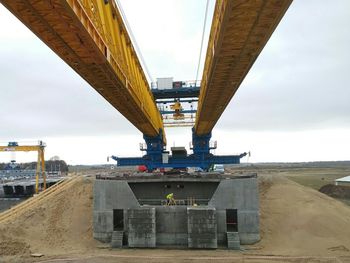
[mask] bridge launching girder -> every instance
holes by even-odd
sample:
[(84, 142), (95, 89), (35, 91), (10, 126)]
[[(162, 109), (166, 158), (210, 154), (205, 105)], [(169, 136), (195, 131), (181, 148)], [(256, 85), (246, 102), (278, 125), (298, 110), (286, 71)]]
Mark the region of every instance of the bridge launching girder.
[(157, 136), (163, 128), (161, 116), (157, 108), (144, 73), (122, 18), (114, 1), (103, 0), (52, 0), (48, 1), (30, 0), (0, 0), (2, 4), (6, 7), (61, 58), (81, 76), (116, 109), (144, 134), (148, 136)]
[[(217, 0), (211, 30), (202, 80), (200, 89), (196, 84), (188, 89), (181, 87), (168, 91), (151, 91), (128, 33), (114, 0), (0, 0), (3, 4), (59, 56), (79, 74), (114, 107), (142, 132), (147, 145), (145, 149), (146, 153), (142, 158), (124, 158), (112, 157), (121, 165), (146, 165), (149, 170), (161, 167), (182, 167), (196, 166), (205, 169), (216, 163), (238, 163), (246, 154), (227, 156), (216, 156), (210, 153), (210, 145), (211, 131), (232, 98), (293, 0)], [(169, 103), (169, 99), (174, 99), (174, 103), (171, 107), (172, 111), (162, 110), (164, 116), (171, 114), (176, 121), (185, 121), (184, 113), (194, 113), (195, 109), (184, 110), (181, 106), (181, 102), (196, 101), (199, 94), (195, 125), (192, 131), (193, 154), (179, 158), (175, 156), (169, 156), (165, 149), (166, 142), (163, 121), (155, 100), (160, 104)]]
[(195, 128), (195, 134), (200, 135), (209, 134), (232, 98), (278, 24), (293, 0), (217, 0), (211, 29), (202, 79)]

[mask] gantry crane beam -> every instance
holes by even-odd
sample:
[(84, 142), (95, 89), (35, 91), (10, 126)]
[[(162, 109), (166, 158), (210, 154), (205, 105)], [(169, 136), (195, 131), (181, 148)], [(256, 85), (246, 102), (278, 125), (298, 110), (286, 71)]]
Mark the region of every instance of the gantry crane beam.
[(210, 35), (201, 85), (195, 128), (195, 134), (200, 135), (209, 134), (232, 98), (250, 69), (293, 0), (217, 0)]
[(45, 190), (47, 185), (46, 184), (45, 162), (44, 153), (44, 149), (46, 145), (41, 141), (40, 140), (39, 145), (19, 145), (16, 143), (12, 145), (10, 142), (9, 145), (5, 146), (0, 146), (0, 152), (27, 152), (36, 151), (38, 154), (37, 164), (36, 171), (36, 179), (35, 192), (38, 193), (39, 191), (39, 174), (41, 174), (43, 179), (43, 190)]
[(0, 146), (0, 152), (24, 152), (39, 151), (44, 146)]
[[(59, 56), (80, 75), (115, 108), (145, 135), (150, 136), (157, 136), (163, 128), (161, 117), (155, 103), (146, 78), (117, 6), (113, 0), (52, 0), (48, 1), (36, 0), (0, 0), (2, 4), (6, 7)], [(80, 105), (85, 108), (90, 105)], [(76, 102), (79, 103), (79, 97)]]

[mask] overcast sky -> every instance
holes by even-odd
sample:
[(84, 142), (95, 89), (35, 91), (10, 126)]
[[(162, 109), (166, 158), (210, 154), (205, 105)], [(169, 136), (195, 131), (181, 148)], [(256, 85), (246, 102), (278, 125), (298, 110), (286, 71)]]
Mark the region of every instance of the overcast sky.
[[(350, 0), (295, 0), (281, 22), (213, 131), (213, 139), (218, 141), (217, 154), (228, 154), (252, 151), (250, 162), (341, 160), (350, 160), (350, 52), (348, 47), (350, 42)], [(57, 155), (71, 164), (86, 163), (105, 163), (107, 155), (130, 156), (140, 156), (137, 143), (142, 142), (142, 134), (111, 106), (91, 87), (0, 4), (0, 142), (44, 140), (47, 144), (46, 157)], [(195, 80), (206, 1), (202, 0), (121, 0), (125, 13), (153, 79), (160, 77), (173, 77), (177, 80)], [(190, 128), (167, 129), (168, 145), (187, 146), (191, 138)], [(35, 153), (27, 154), (17, 154), (17, 162), (35, 160)], [(211, 0), (205, 45), (210, 27), (214, 4)], [(10, 155), (2, 152), (0, 161), (10, 161)]]

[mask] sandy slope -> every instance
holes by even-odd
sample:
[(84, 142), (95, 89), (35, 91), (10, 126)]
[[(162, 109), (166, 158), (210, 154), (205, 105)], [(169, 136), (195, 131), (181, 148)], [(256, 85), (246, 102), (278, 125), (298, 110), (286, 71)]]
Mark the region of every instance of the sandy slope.
[(92, 237), (92, 185), (91, 180), (84, 178), (80, 178), (72, 185), (60, 192), (52, 196), (44, 203), (34, 207), (18, 217), (0, 226), (0, 255), (20, 253), (39, 252), (45, 254), (52, 254), (71, 253), (88, 251), (95, 248), (97, 243)]
[[(245, 254), (305, 256), (309, 255), (320, 256), (350, 256), (350, 207), (323, 194), (295, 183), (285, 178), (267, 175), (260, 178), (261, 231), (262, 241), (254, 245), (255, 249), (247, 250)], [(51, 196), (48, 201), (33, 207), (9, 222), (0, 225), (0, 263), (2, 258), (14, 255), (13, 259), (24, 258), (28, 257), (30, 253), (42, 253), (46, 255), (64, 255), (71, 254), (84, 256), (88, 254), (111, 253), (111, 251), (98, 249), (101, 244), (92, 238), (92, 180), (87, 178), (81, 178), (61, 192)], [(155, 250), (147, 251), (124, 250), (116, 253), (132, 255), (143, 254), (174, 253)], [(229, 253), (224, 251), (220, 252), (210, 251), (209, 254), (213, 256)], [(183, 254), (200, 252), (182, 251)]]
[(262, 240), (259, 245), (263, 247), (263, 253), (290, 255), (350, 255), (350, 207), (336, 200), (314, 190), (300, 185), (285, 178), (274, 176), (264, 176), (260, 181), (261, 230)]

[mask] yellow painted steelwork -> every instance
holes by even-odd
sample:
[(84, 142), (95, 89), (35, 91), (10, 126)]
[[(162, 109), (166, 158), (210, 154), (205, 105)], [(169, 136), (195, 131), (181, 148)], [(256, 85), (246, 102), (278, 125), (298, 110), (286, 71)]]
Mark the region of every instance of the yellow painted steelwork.
[(196, 134), (201, 135), (209, 133), (213, 128), (255, 61), (293, 0), (217, 0), (210, 34), (202, 80), (195, 127)]
[(181, 112), (183, 108), (182, 107), (181, 103), (177, 101), (177, 102), (173, 103), (175, 104), (170, 105), (170, 108), (174, 110), (176, 112), (173, 115), (173, 119), (176, 120), (183, 120), (185, 117), (186, 116), (182, 113)]
[(36, 181), (35, 192), (38, 193), (39, 191), (39, 177), (41, 173), (43, 180), (43, 190), (47, 189), (46, 188), (46, 180), (45, 165), (44, 152), (45, 144), (41, 143), (39, 145), (23, 146), (0, 146), (0, 152), (29, 152), (34, 151), (38, 153), (37, 165), (36, 170)]
[[(89, 83), (112, 105), (119, 111), (145, 135), (154, 136), (158, 135), (160, 129), (164, 129), (162, 119), (156, 105), (140, 63), (120, 14), (114, 0), (52, 0), (48, 1), (28, 0), (0, 0), (4, 5), (56, 53)], [(213, 128), (283, 16), (293, 0), (217, 0), (211, 30), (202, 80), (194, 133), (201, 135), (209, 133)]]
[[(59, 56), (79, 74), (114, 107), (144, 134), (150, 136), (156, 136), (163, 127), (161, 116), (158, 110), (144, 73), (119, 11), (114, 1), (90, 0), (52, 0), (48, 1), (28, 0), (0, 0), (4, 5)], [(82, 107), (89, 107), (89, 105), (82, 105)]]

